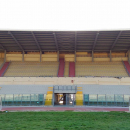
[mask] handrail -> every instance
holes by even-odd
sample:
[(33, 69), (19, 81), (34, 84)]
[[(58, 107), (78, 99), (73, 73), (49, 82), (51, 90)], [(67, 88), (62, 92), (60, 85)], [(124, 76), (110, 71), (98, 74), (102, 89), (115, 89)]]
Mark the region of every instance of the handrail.
[(130, 78), (130, 74), (125, 65), (123, 59), (122, 62)]
[(0, 67), (0, 71), (5, 63), (5, 60)]
[(12, 62), (10, 61), (8, 65), (2, 74), (1, 77), (3, 77), (10, 64)]

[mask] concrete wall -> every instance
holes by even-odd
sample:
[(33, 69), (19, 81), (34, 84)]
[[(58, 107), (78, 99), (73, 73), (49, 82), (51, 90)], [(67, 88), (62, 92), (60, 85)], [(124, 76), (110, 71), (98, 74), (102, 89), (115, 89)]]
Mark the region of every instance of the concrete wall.
[(47, 78), (41, 77), (0, 77), (0, 85), (74, 85), (81, 84), (79, 85), (89, 84), (106, 85), (130, 85), (130, 77), (122, 78), (121, 79), (115, 78), (92, 78), (78, 77), (80, 78), (76, 77), (65, 77), (67, 78), (63, 77), (45, 77)]
[[(35, 61), (39, 62), (40, 60), (40, 54), (36, 53), (37, 54), (33, 54), (29, 53), (30, 54), (24, 54), (24, 61)], [(6, 54), (6, 61), (22, 61), (22, 54), (18, 54), (20, 53), (16, 54)], [(53, 54), (42, 54), (42, 61), (57, 61), (57, 54), (55, 53)]]
[(65, 57), (65, 61), (75, 62), (74, 61), (74, 54), (65, 54), (64, 59)]
[(1, 87), (0, 94), (46, 94), (48, 89), (48, 87), (52, 87), (52, 85), (2, 85)]
[(4, 58), (4, 53), (0, 53), (0, 58)]
[[(7, 77), (1, 77), (0, 80), (0, 94), (34, 94), (47, 93), (48, 87), (53, 87), (53, 85), (73, 85), (84, 88), (83, 89), (83, 93), (86, 94), (130, 94), (130, 78), (124, 78), (120, 79), (112, 78), (77, 78), (79, 77), (72, 78), (70, 77), (66, 78), (62, 77), (58, 78), (59, 77), (52, 77), (54, 78), (49, 77), (45, 78), (41, 77), (35, 78), (37, 77), (19, 77), (13, 78), (15, 77), (11, 77), (5, 78)], [(72, 82), (73, 79), (73, 84)]]
[[(117, 58), (112, 58), (113, 63), (114, 62), (121, 61), (128, 61), (128, 57), (115, 57)], [(79, 61), (92, 61), (92, 57), (76, 57), (76, 60)], [(110, 58), (94, 58), (94, 61), (105, 61), (109, 62), (110, 60)]]
[(94, 58), (94, 61), (105, 61), (109, 62), (110, 60), (110, 58)]
[(57, 61), (57, 54), (42, 54), (42, 61)]
[[(22, 61), (22, 53), (20, 52), (8, 52), (6, 55), (6, 61)], [(40, 61), (40, 53), (38, 52), (32, 53), (34, 52), (28, 52), (28, 54), (24, 54), (24, 61)], [(43, 54), (42, 55), (41, 61), (57, 61), (57, 56), (59, 55), (55, 52), (51, 53), (47, 53)], [(92, 61), (92, 57), (86, 57), (85, 55), (89, 54), (86, 52), (76, 52), (76, 55), (78, 55), (78, 57), (76, 57), (76, 61)], [(102, 56), (108, 56), (108, 53), (94, 53), (94, 61), (110, 61), (110, 58), (102, 58)], [(112, 53), (113, 56), (118, 56), (117, 57), (113, 57), (112, 60), (113, 61), (128, 61), (128, 57), (126, 57), (125, 58), (125, 53), (121, 54), (123, 53)], [(60, 54), (59, 56), (60, 58), (64, 58), (66, 62), (67, 61), (74, 62), (75, 58), (75, 55), (73, 54)], [(0, 53), (0, 58), (4, 58), (4, 53)], [(120, 56), (124, 56), (124, 57), (120, 57)], [(98, 58), (99, 57), (101, 58)]]
[(92, 61), (92, 57), (76, 57), (76, 61), (87, 61), (91, 62)]
[[(130, 95), (130, 85), (96, 85), (88, 84), (84, 85), (78, 84), (75, 86), (80, 87), (82, 87), (83, 94), (111, 94), (109, 95), (114, 94), (123, 94)], [(1, 94), (46, 94), (48, 90), (48, 87), (53, 87), (53, 85), (1, 85), (0, 95)], [(66, 90), (64, 91), (60, 90), (56, 90), (55, 93), (76, 93), (76, 91), (74, 90)]]
[(116, 61), (114, 62), (119, 61), (128, 61), (128, 57), (115, 57), (117, 58), (112, 58), (112, 61)]
[(35, 61), (39, 62), (40, 60), (40, 55), (38, 54), (24, 54), (24, 61)]
[(83, 91), (83, 94), (111, 94), (109, 95), (113, 94), (111, 95), (116, 94), (123, 94), (130, 95), (130, 85), (77, 85), (81, 87), (82, 87)]
[(22, 61), (22, 54), (6, 54), (6, 61)]

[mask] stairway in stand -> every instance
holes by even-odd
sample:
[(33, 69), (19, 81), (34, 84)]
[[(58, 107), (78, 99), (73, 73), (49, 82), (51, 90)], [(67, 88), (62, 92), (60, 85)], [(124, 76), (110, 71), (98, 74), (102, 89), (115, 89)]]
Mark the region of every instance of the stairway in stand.
[(129, 61), (124, 61), (124, 64), (129, 75), (130, 75), (130, 66), (128, 62)]
[(75, 62), (70, 62), (69, 67), (69, 77), (75, 77)]
[(6, 71), (9, 65), (9, 62), (5, 62), (3, 66), (0, 71), (0, 77), (2, 77)]
[(60, 59), (59, 62), (60, 62), (59, 65), (58, 77), (64, 77), (64, 72), (65, 64), (64, 59)]

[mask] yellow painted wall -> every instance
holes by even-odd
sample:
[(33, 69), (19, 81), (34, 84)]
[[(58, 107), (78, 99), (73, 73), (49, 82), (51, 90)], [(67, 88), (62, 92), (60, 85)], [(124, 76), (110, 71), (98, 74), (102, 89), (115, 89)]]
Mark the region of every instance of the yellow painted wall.
[(108, 55), (108, 53), (104, 53), (106, 52), (102, 53), (94, 52), (94, 55)]
[(56, 53), (54, 54), (42, 54), (42, 61), (57, 61), (57, 54)]
[(87, 52), (76, 52), (76, 55), (87, 55), (89, 53)]
[(6, 61), (22, 61), (22, 54), (6, 54)]
[[(11, 54), (6, 54), (6, 61), (22, 61), (22, 54), (19, 54), (22, 52), (8, 52)], [(39, 63), (40, 59), (40, 53), (38, 52), (31, 52), (28, 54), (24, 54), (24, 61), (38, 61)], [(42, 61), (57, 61), (57, 53), (55, 52), (49, 53), (49, 52), (45, 54), (42, 54)], [(75, 60), (74, 56), (76, 55), (72, 54), (60, 54), (59, 56), (60, 58), (64, 58), (66, 62), (67, 61), (74, 62), (74, 58)], [(79, 57), (79, 55), (78, 56), (77, 58), (76, 56), (76, 61), (92, 61), (92, 57)], [(113, 63), (115, 61), (128, 61), (128, 57), (113, 57), (112, 59)], [(110, 58), (94, 58), (94, 61), (110, 61)], [(88, 53), (86, 52), (77, 52), (76, 54), (80, 54), (83, 55), (84, 53), (84, 55)], [(95, 55), (99, 55), (103, 54), (106, 55), (109, 53), (95, 53)], [(0, 53), (0, 58), (4, 58), (4, 53)], [(114, 54), (118, 54), (118, 53), (112, 53)], [(122, 53), (124, 55), (126, 53)], [(17, 54), (12, 54), (15, 53)], [(120, 54), (121, 54), (120, 52), (119, 55)]]
[(94, 58), (94, 61), (110, 61), (110, 58)]
[[(56, 77), (52, 77), (54, 78), (49, 77), (43, 78), (45, 77), (21, 77), (23, 78), (19, 77), (1, 77), (0, 80), (0, 84), (3, 85), (11, 85), (9, 84), (15, 85), (19, 84), (20, 85), (30, 85), (34, 84), (41, 85), (76, 85), (83, 84), (81, 85), (86, 84), (91, 84), (108, 85), (130, 85), (130, 77), (120, 78), (122, 79), (114, 78), (99, 78), (101, 77), (97, 78), (96, 77), (94, 78), (93, 78), (89, 77), (91, 78), (79, 77), (81, 78), (75, 77), (58, 77), (60, 78)], [(73, 79), (73, 83), (72, 81)]]
[(128, 57), (121, 57), (123, 58), (119, 57), (119, 59), (117, 56), (116, 58), (112, 58), (112, 61), (128, 61)]
[(22, 54), (22, 52), (8, 52), (5, 54)]
[(44, 52), (44, 54), (57, 54), (57, 52)]
[(0, 53), (0, 58), (4, 58), (4, 53)]
[(92, 61), (92, 57), (76, 57), (76, 61)]
[(40, 55), (38, 54), (24, 54), (24, 61), (38, 61), (39, 63), (40, 59)]
[(65, 58), (65, 54), (59, 54), (59, 58)]
[(125, 57), (126, 53), (122, 52), (124, 53), (116, 53), (112, 52), (112, 56), (113, 58), (116, 57)]
[(74, 62), (74, 54), (65, 54), (65, 61), (69, 61)]
[(40, 52), (27, 52), (27, 54), (40, 54)]

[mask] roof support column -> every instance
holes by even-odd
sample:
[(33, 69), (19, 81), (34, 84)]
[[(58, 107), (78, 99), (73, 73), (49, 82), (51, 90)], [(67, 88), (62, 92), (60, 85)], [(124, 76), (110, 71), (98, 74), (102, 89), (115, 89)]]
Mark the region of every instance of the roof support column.
[(130, 48), (128, 51), (128, 61), (130, 65)]
[(94, 55), (93, 57), (94, 51), (92, 49), (92, 62), (94, 62)]
[(40, 62), (42, 62), (42, 51), (40, 51)]
[(59, 63), (59, 51), (57, 51), (57, 60)]
[(76, 62), (76, 52), (75, 50), (74, 59), (75, 57), (74, 61)]
[(6, 49), (4, 52), (4, 62), (6, 62)]
[(110, 52), (110, 63), (112, 60), (111, 49)]
[(24, 62), (24, 52), (23, 50), (22, 57), (22, 62)]

